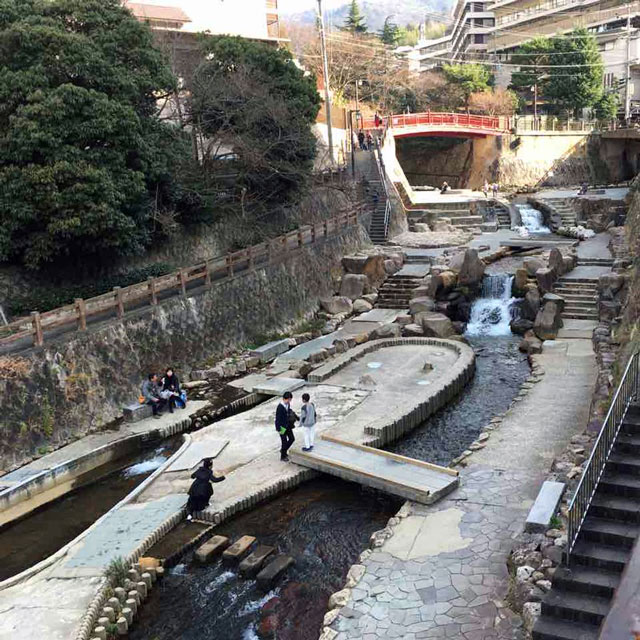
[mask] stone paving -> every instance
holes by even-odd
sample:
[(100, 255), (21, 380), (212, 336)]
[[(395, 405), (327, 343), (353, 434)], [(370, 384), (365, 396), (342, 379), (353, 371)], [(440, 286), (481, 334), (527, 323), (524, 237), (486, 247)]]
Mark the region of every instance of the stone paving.
[(377, 640), (393, 638), (416, 640), (423, 638), (457, 638), (468, 640), (520, 639), (524, 637), (521, 619), (507, 607), (508, 582), (507, 559), (515, 537), (522, 531), (527, 514), (547, 473), (553, 457), (563, 450), (572, 435), (583, 430), (586, 425), (596, 373), (595, 360), (589, 339), (564, 337), (562, 333), (536, 359), (546, 372), (542, 380), (533, 386), (525, 398), (508, 411), (499, 429), (493, 431), (486, 447), (466, 459), (470, 465), (461, 471), (460, 488), (436, 505), (428, 506), (406, 503), (397, 520), (391, 519), (389, 530), (393, 533), (378, 548), (361, 556), (364, 574), (351, 591), (344, 592), (340, 604), (344, 606), (323, 636), (323, 640)]

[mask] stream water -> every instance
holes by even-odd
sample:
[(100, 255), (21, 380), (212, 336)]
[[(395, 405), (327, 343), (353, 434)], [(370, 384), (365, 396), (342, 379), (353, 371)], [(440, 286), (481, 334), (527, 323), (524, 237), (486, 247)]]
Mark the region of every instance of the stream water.
[(267, 637), (276, 637), (280, 640), (317, 640), (329, 596), (342, 588), (347, 571), (367, 545), (371, 533), (384, 527), (388, 519), (399, 509), (402, 500), (330, 477), (322, 477), (217, 527), (215, 533), (236, 539), (242, 535), (254, 535), (260, 544), (270, 545), (295, 558), (295, 565), (271, 591), (264, 593), (257, 588), (255, 580), (245, 580), (238, 575), (236, 568), (225, 567), (220, 563), (202, 566), (193, 563), (191, 553), (170, 571), (144, 608), (138, 621), (129, 635), (130, 640), (247, 640), (259, 637), (258, 632), (273, 631)]
[(100, 517), (125, 497), (158, 468), (178, 449), (182, 442), (182, 437), (178, 436), (164, 441), (161, 446), (140, 452), (129, 457), (111, 463), (90, 473), (92, 478), (101, 477), (97, 481), (84, 484), (82, 478), (78, 480), (79, 488), (61, 498), (42, 507), (21, 519), (0, 529), (0, 580), (4, 580), (25, 570), (53, 554), (89, 527)]

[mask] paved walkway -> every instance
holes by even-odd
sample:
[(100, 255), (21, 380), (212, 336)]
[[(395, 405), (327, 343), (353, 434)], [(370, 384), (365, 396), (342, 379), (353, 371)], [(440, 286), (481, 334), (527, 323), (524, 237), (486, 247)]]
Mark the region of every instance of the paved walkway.
[(365, 575), (353, 590), (348, 604), (331, 627), (339, 633), (335, 640), (355, 640), (445, 638), (480, 640), (521, 637), (521, 621), (506, 605), (508, 578), (506, 561), (515, 537), (521, 532), (527, 514), (555, 456), (563, 450), (572, 436), (585, 428), (596, 375), (596, 366), (590, 339), (568, 337), (561, 332), (557, 341), (545, 344), (544, 352), (535, 358), (547, 373), (525, 398), (510, 409), (499, 429), (493, 432), (486, 447), (468, 458), (469, 466), (461, 471), (460, 488), (436, 505), (426, 506), (407, 503), (410, 513), (393, 530), (395, 534), (365, 560)]
[[(629, 187), (617, 187), (613, 188), (608, 188), (604, 189), (604, 194), (598, 194), (591, 192), (584, 196), (580, 196), (581, 199), (598, 200), (605, 199), (624, 200), (629, 191)], [(534, 197), (539, 198), (576, 198), (578, 189), (574, 188), (575, 189), (545, 189), (534, 194)]]

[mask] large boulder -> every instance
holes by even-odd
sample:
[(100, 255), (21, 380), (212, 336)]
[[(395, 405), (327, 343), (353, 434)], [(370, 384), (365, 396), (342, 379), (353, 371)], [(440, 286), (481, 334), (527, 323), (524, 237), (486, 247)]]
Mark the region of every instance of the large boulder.
[(561, 326), (561, 314), (560, 307), (554, 302), (551, 301), (544, 304), (537, 316), (534, 325), (534, 331), (536, 336), (542, 340), (554, 340)]
[(434, 232), (440, 232), (451, 233), (456, 231), (456, 229), (451, 223), (450, 218), (440, 218), (435, 220), (432, 226)]
[(431, 278), (429, 292), (429, 297), (434, 298), (438, 295), (442, 295), (448, 293), (456, 286), (457, 280), (457, 275), (452, 271), (446, 270)]
[(402, 267), (402, 265), (399, 265), (397, 261), (392, 259), (388, 259), (384, 261), (384, 265), (385, 271), (388, 275), (392, 275), (398, 272)]
[(373, 305), (365, 299), (360, 299), (356, 300), (353, 304), (353, 313), (364, 313), (369, 311), (373, 309)]
[(538, 270), (544, 268), (545, 266), (542, 260), (534, 257), (528, 257), (524, 259), (523, 264), (529, 276), (535, 276)]
[(417, 297), (410, 300), (410, 312), (413, 316), (419, 313), (424, 312), (433, 312), (435, 308), (435, 301), (429, 297), (425, 296), (423, 297)]
[(564, 262), (563, 255), (557, 247), (551, 249), (549, 257), (548, 268), (553, 270), (558, 278), (564, 274)]
[(399, 337), (401, 336), (402, 328), (399, 324), (392, 323), (388, 323), (380, 326), (373, 330), (371, 334), (371, 339), (378, 339)]
[(416, 323), (420, 322), (422, 326), (425, 336), (432, 337), (447, 338), (455, 334), (455, 330), (450, 319), (443, 314), (437, 313), (421, 313), (416, 316)]
[(414, 324), (408, 324), (403, 327), (402, 330), (403, 335), (407, 337), (420, 337), (424, 335), (424, 331), (421, 325), (413, 323)]
[(563, 312), (566, 305), (564, 298), (556, 294), (550, 293), (545, 293), (542, 300), (542, 304), (544, 305), (549, 302), (555, 303), (558, 307), (561, 314)]
[(342, 265), (346, 273), (366, 275), (374, 285), (383, 281), (385, 277), (384, 258), (383, 254), (376, 254), (372, 255), (361, 255), (347, 256), (342, 259)]
[(526, 293), (528, 281), (528, 274), (525, 268), (520, 268), (516, 269), (512, 289), (512, 294), (516, 297), (523, 297)]
[(538, 286), (543, 293), (550, 292), (552, 291), (554, 283), (557, 277), (556, 272), (552, 269), (544, 268), (540, 269), (536, 272), (536, 278)]
[(480, 259), (476, 250), (474, 249), (469, 249), (464, 252), (463, 260), (458, 277), (458, 284), (461, 286), (474, 286), (478, 284), (482, 281), (486, 267), (485, 263)]
[(510, 327), (512, 332), (517, 335), (523, 335), (529, 330), (533, 329), (534, 323), (533, 321), (523, 318), (516, 318), (510, 323)]
[(542, 352), (542, 342), (535, 334), (533, 330), (526, 332), (522, 341), (519, 346), (519, 350), (525, 353), (530, 354), (538, 354)]
[(541, 306), (540, 295), (537, 288), (530, 288), (527, 292), (521, 306), (521, 317), (528, 320), (534, 321), (536, 318)]
[(334, 296), (330, 298), (320, 300), (320, 307), (333, 316), (341, 313), (351, 314), (353, 310), (353, 304), (350, 298), (341, 296)]
[(362, 274), (345, 274), (342, 279), (340, 290), (340, 296), (346, 297), (353, 301), (361, 297), (365, 293), (365, 288), (368, 284), (367, 276)]

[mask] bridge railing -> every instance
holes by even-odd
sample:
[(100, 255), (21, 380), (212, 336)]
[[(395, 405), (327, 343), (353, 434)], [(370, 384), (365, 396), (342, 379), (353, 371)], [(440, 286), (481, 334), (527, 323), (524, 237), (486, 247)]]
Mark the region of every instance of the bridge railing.
[(68, 328), (86, 332), (88, 323), (94, 319), (122, 318), (127, 310), (158, 305), (158, 300), (177, 294), (186, 295), (188, 288), (194, 286), (211, 286), (212, 282), (232, 277), (240, 272), (252, 271), (256, 265), (263, 265), (280, 260), (290, 252), (341, 232), (346, 227), (353, 226), (358, 223), (358, 211), (344, 212), (322, 222), (305, 226), (281, 236), (241, 250), (212, 258), (200, 264), (180, 269), (172, 273), (122, 288), (116, 287), (113, 291), (88, 299), (76, 299), (74, 303), (42, 313), (33, 311), (31, 316), (19, 319), (0, 328), (0, 347), (11, 349), (14, 344), (28, 339), (33, 346), (43, 346), (48, 331)]
[[(502, 116), (490, 116), (470, 114), (439, 112), (427, 112), (425, 113), (392, 115), (384, 119), (390, 127), (394, 129), (425, 126), (434, 126), (455, 127), (499, 131), (508, 131), (511, 125), (510, 118)], [(374, 118), (364, 118), (363, 129), (377, 129)]]

